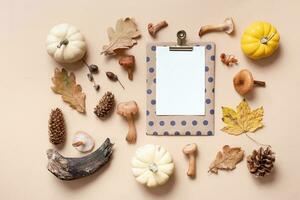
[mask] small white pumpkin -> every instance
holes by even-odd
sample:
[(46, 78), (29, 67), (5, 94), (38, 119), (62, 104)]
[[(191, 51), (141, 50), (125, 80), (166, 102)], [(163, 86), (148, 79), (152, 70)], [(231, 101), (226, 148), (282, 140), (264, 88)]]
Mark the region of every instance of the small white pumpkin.
[(86, 44), (83, 36), (77, 28), (72, 25), (66, 23), (62, 23), (55, 26), (51, 29), (47, 37), (46, 43), (47, 47), (47, 51), (50, 56), (54, 58), (57, 62), (62, 63), (73, 63), (82, 59), (86, 52)]
[(145, 185), (149, 187), (154, 187), (165, 184), (168, 181), (174, 170), (174, 164), (170, 153), (166, 149), (158, 145), (148, 144), (137, 149), (135, 155), (132, 159), (131, 166), (132, 164), (132, 170), (133, 174), (138, 182)]

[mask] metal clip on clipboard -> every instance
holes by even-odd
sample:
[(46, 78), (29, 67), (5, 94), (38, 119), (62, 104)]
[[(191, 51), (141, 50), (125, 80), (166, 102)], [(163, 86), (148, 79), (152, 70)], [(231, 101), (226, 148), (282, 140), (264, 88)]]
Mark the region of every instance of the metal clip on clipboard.
[(169, 49), (171, 51), (193, 51), (193, 47), (191, 46), (186, 46), (186, 32), (183, 30), (181, 30), (177, 32), (177, 45), (175, 46), (170, 46)]

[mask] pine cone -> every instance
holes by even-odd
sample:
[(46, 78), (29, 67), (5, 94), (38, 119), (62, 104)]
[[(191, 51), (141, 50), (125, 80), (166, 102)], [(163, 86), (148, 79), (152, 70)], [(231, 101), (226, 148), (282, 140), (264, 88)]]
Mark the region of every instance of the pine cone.
[(65, 140), (66, 131), (65, 130), (65, 124), (62, 112), (59, 108), (55, 108), (57, 109), (51, 111), (50, 117), (48, 125), (49, 133), (49, 139), (51, 143), (55, 145), (63, 143)]
[(94, 111), (95, 115), (99, 117), (99, 118), (103, 118), (107, 116), (113, 108), (115, 104), (114, 95), (110, 92), (106, 92), (104, 96), (101, 99), (98, 104), (95, 108)]
[(268, 147), (265, 149), (262, 148), (262, 147), (258, 149), (260, 150), (254, 150), (252, 154), (247, 157), (247, 165), (250, 173), (251, 173), (257, 177), (263, 177), (266, 175), (270, 174), (273, 168), (275, 160), (275, 153)]

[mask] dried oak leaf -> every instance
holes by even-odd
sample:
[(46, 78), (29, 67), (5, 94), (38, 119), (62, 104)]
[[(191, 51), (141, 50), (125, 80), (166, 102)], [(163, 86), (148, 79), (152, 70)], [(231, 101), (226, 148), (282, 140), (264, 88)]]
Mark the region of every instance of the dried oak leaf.
[(54, 85), (50, 88), (56, 93), (62, 95), (62, 97), (63, 101), (67, 102), (70, 106), (78, 111), (78, 112), (83, 113), (85, 112), (85, 101), (86, 95), (82, 91), (82, 89), (80, 85), (75, 83), (77, 82), (76, 81), (74, 73), (72, 71), (68, 76), (68, 72), (63, 68), (61, 71), (57, 68), (56, 67), (54, 74), (53, 78), (52, 76), (52, 81)]
[(101, 54), (110, 55), (114, 55), (116, 54), (115, 50), (122, 49), (127, 49), (131, 47), (138, 42), (134, 39), (141, 35), (141, 33), (137, 30), (137, 26), (133, 18), (126, 18), (123, 20), (124, 19), (119, 19), (116, 24), (115, 31), (112, 27), (108, 28), (107, 32), (110, 42), (108, 45), (104, 45)]
[(263, 120), (264, 111), (263, 107), (258, 108), (254, 110), (251, 110), (246, 100), (244, 99), (237, 107), (236, 111), (228, 107), (222, 107), (223, 116), (222, 121), (228, 126), (226, 126), (220, 130), (222, 131), (232, 135), (239, 135), (243, 133), (250, 132), (255, 132), (255, 131), (263, 126), (262, 120)]
[(223, 148), (223, 152), (219, 151), (216, 156), (215, 160), (211, 163), (209, 170), (209, 172), (213, 172), (212, 173), (218, 174), (218, 170), (231, 170), (235, 169), (237, 164), (241, 161), (243, 160), (244, 155), (244, 151), (239, 147), (232, 147), (232, 149), (229, 145), (225, 145)]

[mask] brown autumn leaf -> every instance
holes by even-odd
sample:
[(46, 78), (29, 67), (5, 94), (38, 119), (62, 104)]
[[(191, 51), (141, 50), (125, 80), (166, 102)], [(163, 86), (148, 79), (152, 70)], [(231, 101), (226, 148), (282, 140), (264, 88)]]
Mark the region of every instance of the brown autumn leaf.
[(124, 19), (119, 19), (116, 24), (115, 30), (111, 27), (108, 28), (107, 32), (110, 42), (108, 45), (104, 45), (101, 54), (110, 55), (114, 55), (116, 54), (115, 50), (122, 49), (127, 49), (131, 47), (138, 42), (134, 39), (137, 38), (141, 35), (140, 31), (137, 30), (137, 26), (133, 18), (128, 18), (128, 17), (123, 20)]
[(215, 160), (211, 163), (209, 170), (209, 172), (211, 172), (217, 174), (218, 174), (218, 170), (232, 170), (236, 168), (236, 164), (238, 163), (243, 159), (244, 155), (244, 151), (239, 147), (232, 147), (232, 149), (229, 145), (225, 145), (223, 148), (223, 152), (219, 151), (216, 156)]
[(63, 100), (63, 101), (67, 102), (70, 106), (78, 111), (78, 112), (83, 113), (85, 112), (85, 101), (86, 95), (82, 91), (82, 87), (78, 84), (76, 84), (76, 81), (74, 73), (72, 71), (68, 76), (68, 72), (63, 68), (61, 71), (57, 68), (56, 67), (54, 74), (53, 78), (52, 76), (52, 81), (54, 85), (51, 88), (54, 92), (61, 95)]

